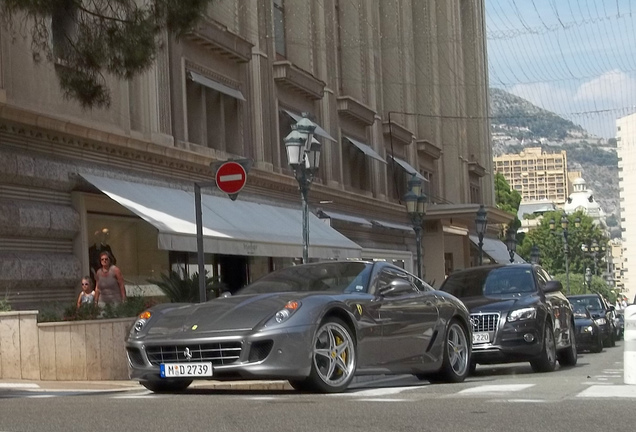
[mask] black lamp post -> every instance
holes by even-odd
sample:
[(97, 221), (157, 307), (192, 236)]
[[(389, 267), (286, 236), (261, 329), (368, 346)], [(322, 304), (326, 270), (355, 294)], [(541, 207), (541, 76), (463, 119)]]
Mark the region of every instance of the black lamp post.
[[(566, 277), (566, 286), (567, 294), (570, 295), (569, 272), (569, 259), (568, 236), (568, 231), (569, 221), (566, 214), (562, 214), (561, 218), (561, 222), (563, 243), (563, 248), (565, 265)], [(551, 232), (554, 232), (555, 228), (555, 220), (551, 219), (549, 223)], [(580, 221), (578, 217), (575, 222), (577, 227)]]
[(592, 243), (591, 247), (594, 263), (594, 275), (598, 275), (598, 253), (600, 249), (598, 244), (596, 240), (595, 239)]
[(537, 245), (533, 245), (531, 249), (530, 257), (531, 263), (535, 264), (539, 264), (540, 256), (540, 251), (538, 246)]
[(516, 250), (517, 244), (516, 236), (517, 230), (511, 226), (509, 226), (506, 236), (505, 242), (509, 253), (510, 259), (510, 263), (514, 263), (514, 255)]
[(426, 213), (426, 204), (428, 199), (422, 188), (422, 181), (418, 178), (416, 174), (413, 174), (411, 179), (408, 182), (408, 190), (404, 197), (407, 212), (410, 218), (415, 235), (416, 243), (416, 255), (417, 275), (421, 280), (422, 276), (422, 247), (421, 242), (423, 218)]
[(584, 286), (584, 293), (586, 293), (588, 288), (591, 292), (591, 287), (592, 273), (590, 268), (588, 266), (585, 271), (584, 279), (585, 283)]
[(487, 228), (487, 211), (482, 203), (479, 208), (477, 212), (477, 216), (475, 220), (476, 230), (478, 235), (478, 239), (479, 259), (478, 264), (481, 266), (483, 263), (483, 238)]
[(307, 199), (311, 184), (318, 169), (320, 159), (321, 143), (314, 138), (314, 132), (317, 126), (308, 118), (306, 113), (303, 113), (302, 117), (296, 124), (292, 125), (292, 131), (288, 136), (284, 138), (289, 165), (294, 171), (295, 177), (298, 182), (302, 200), (303, 212), (302, 226), (303, 240), (303, 263), (308, 263), (309, 233), (309, 220), (308, 201)]

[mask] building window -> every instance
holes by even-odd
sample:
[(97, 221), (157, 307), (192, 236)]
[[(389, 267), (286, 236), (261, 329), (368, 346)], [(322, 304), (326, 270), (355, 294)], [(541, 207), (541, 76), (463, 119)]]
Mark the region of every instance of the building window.
[(277, 56), (284, 58), (287, 56), (286, 51), (285, 24), (285, 19), (284, 0), (273, 0), (273, 9), (274, 31), (274, 35), (275, 49)]
[(342, 143), (343, 155), (343, 169), (345, 185), (353, 189), (363, 191), (371, 191), (371, 159), (356, 147), (345, 139), (344, 138)]
[(73, 48), (73, 40), (76, 34), (78, 13), (78, 8), (73, 0), (66, 0), (63, 6), (55, 9), (51, 19), (51, 36), (53, 49), (53, 53), (57, 60), (62, 60), (68, 57)]
[(239, 106), (239, 101), (233, 97), (187, 78), (186, 85), (187, 113), (187, 140), (192, 143), (237, 155), (243, 155), (240, 147)]

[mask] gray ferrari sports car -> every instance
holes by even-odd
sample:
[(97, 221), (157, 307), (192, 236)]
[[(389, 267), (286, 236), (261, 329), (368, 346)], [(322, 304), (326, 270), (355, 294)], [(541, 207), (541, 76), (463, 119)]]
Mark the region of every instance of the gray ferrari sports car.
[(195, 379), (286, 379), (295, 389), (323, 392), (340, 392), (346, 389), (356, 374), (412, 374), (432, 382), (462, 382), (467, 375), (470, 363), (472, 335), (468, 312), (464, 304), (452, 295), (436, 290), (405, 270), (385, 262), (329, 261), (285, 268), (271, 273), (243, 288), (233, 296), (217, 298), (200, 304), (161, 304), (141, 313), (127, 336), (126, 345), (131, 377), (154, 392), (185, 390)]

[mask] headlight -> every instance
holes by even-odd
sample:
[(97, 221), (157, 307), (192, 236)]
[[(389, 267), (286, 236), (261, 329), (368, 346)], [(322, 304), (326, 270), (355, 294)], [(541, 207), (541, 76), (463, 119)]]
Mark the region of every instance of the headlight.
[(150, 311), (144, 311), (139, 315), (132, 328), (132, 332), (130, 332), (135, 334), (140, 332), (144, 327), (152, 315)]
[(518, 309), (510, 312), (507, 319), (511, 322), (522, 320), (535, 319), (536, 317), (536, 308), (524, 308), (522, 309)]
[(607, 320), (604, 318), (597, 318), (599, 319), (595, 319), (595, 322), (599, 325), (603, 325), (607, 324)]
[(271, 324), (280, 324), (288, 320), (300, 307), (301, 303), (297, 301), (288, 301), (285, 305), (281, 310), (277, 311), (273, 318), (268, 322)]
[(589, 326), (584, 327), (580, 330), (584, 333), (593, 333), (593, 326)]

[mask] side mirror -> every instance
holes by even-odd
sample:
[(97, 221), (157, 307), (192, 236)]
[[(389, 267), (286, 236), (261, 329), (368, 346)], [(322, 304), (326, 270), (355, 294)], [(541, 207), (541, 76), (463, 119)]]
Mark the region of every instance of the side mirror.
[(395, 296), (402, 295), (413, 292), (413, 288), (409, 282), (403, 279), (395, 279), (385, 286), (379, 288), (378, 293), (379, 296)]
[(550, 293), (555, 292), (562, 291), (563, 287), (561, 282), (557, 280), (550, 280), (549, 282), (548, 280), (543, 290), (545, 294), (546, 293)]

